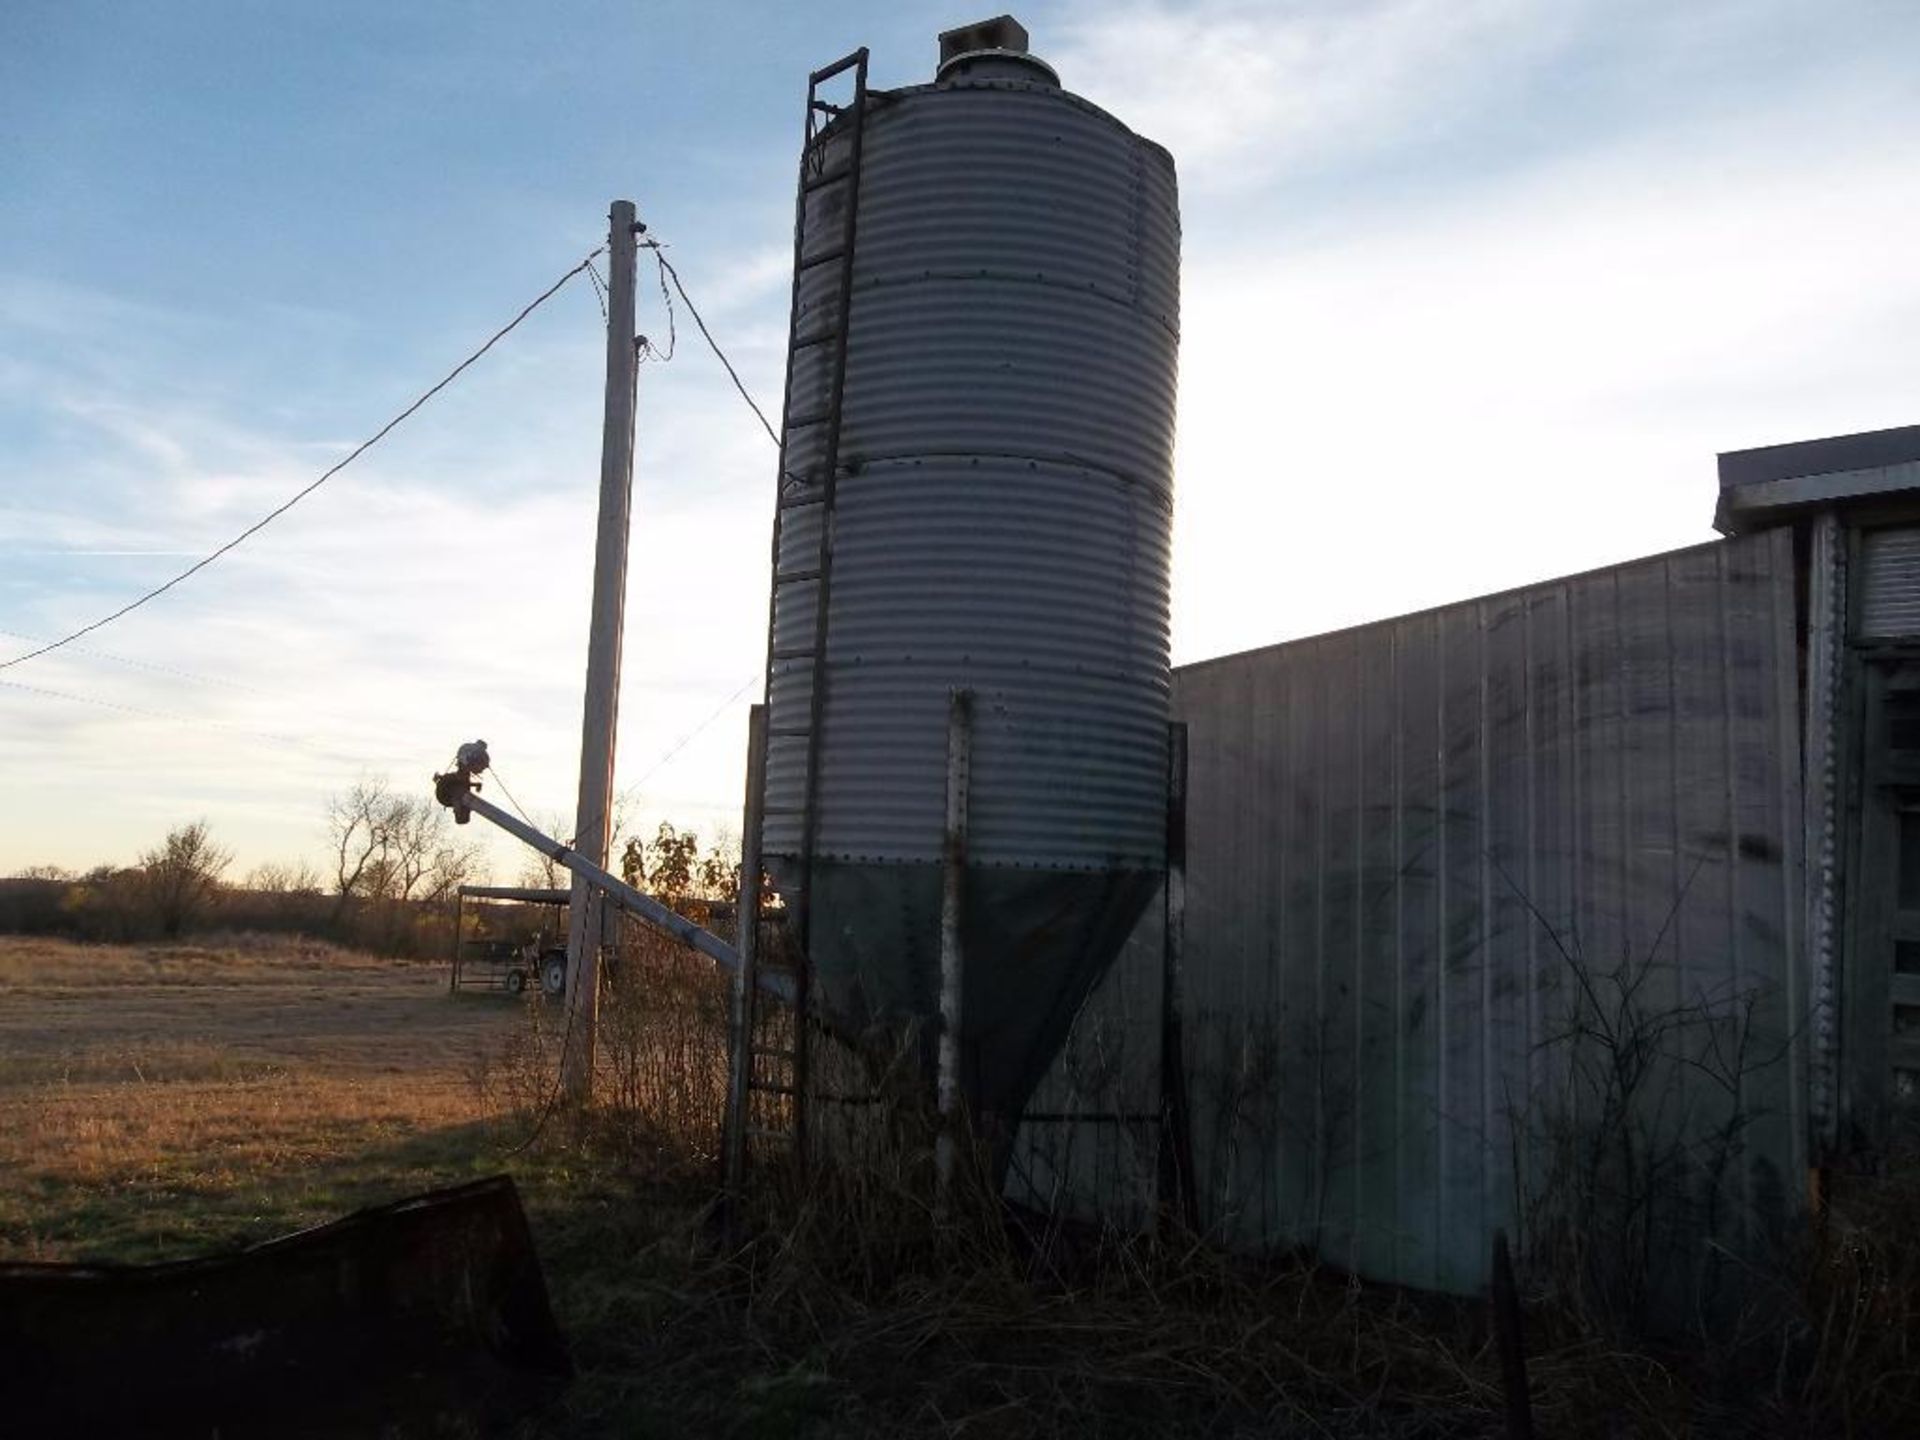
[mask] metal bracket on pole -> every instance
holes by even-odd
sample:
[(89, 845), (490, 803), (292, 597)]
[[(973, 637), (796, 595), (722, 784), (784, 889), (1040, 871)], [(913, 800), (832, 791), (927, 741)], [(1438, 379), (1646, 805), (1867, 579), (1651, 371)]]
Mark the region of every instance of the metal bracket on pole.
[[(750, 710), (746, 791), (743, 812), (741, 867), (738, 892), (736, 947), (739, 959), (731, 995), (730, 1070), (723, 1171), (728, 1196), (736, 1196), (744, 1180), (754, 1037), (754, 990), (758, 981), (758, 929), (763, 865), (761, 828), (766, 766), (766, 705), (754, 705)], [(805, 1076), (795, 1076), (796, 1091), (805, 1084)]]
[(951, 691), (947, 742), (946, 819), (940, 936), (940, 1018), (937, 1097), (939, 1125), (935, 1148), (938, 1197), (943, 1206), (950, 1201), (958, 1129), (965, 1123), (961, 1047), (964, 987), (964, 948), (962, 936), (965, 873), (968, 860), (968, 845), (973, 696), (969, 689)]
[(1187, 836), (1188, 726), (1182, 721), (1168, 726), (1168, 774), (1161, 1014), (1160, 1092), (1161, 1134), (1157, 1172), (1157, 1185), (1162, 1224), (1176, 1220), (1191, 1233), (1198, 1230), (1198, 1205), (1195, 1191), (1190, 1113), (1186, 1084), (1182, 1022), (1182, 978), (1185, 932)]

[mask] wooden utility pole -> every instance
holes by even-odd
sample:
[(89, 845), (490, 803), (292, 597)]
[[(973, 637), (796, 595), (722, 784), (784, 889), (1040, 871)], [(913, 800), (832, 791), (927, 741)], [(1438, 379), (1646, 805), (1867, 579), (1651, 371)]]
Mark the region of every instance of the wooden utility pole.
[[(638, 226), (633, 202), (615, 200), (610, 208), (607, 354), (601, 479), (574, 849), (592, 864), (606, 869), (611, 831), (611, 811), (630, 520), (636, 364), (635, 289)], [(617, 911), (603, 903), (601, 892), (576, 875), (572, 884), (569, 923), (566, 1044), (561, 1075), (566, 1095), (580, 1103), (592, 1099), (602, 949), (613, 937)]]

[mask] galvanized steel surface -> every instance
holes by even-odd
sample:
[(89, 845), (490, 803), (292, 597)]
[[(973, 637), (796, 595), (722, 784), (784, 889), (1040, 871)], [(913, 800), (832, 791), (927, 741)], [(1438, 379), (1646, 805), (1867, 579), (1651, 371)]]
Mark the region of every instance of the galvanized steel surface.
[(1809, 524), (1803, 717), (1806, 928), (1809, 975), (1809, 1102), (1813, 1141), (1822, 1152), (1832, 1151), (1839, 1142), (1841, 1098), (1841, 972), (1842, 958), (1841, 865), (1845, 847), (1842, 836), (1841, 761), (1844, 720), (1849, 574), (1847, 534), (1835, 511), (1817, 513)]
[(1920, 637), (1920, 528), (1867, 530), (1861, 537), (1862, 574), (1858, 634), (1864, 640)]
[[(976, 691), (972, 851), (975, 865), (1090, 871), (1158, 866), (1163, 849), (1169, 543), (1178, 269), (1178, 218), (1171, 158), (1088, 104), (1048, 85), (997, 81), (929, 86), (875, 97), (865, 128), (838, 487), (814, 855), (820, 861), (936, 864), (941, 851), (947, 693), (957, 686)], [(766, 846), (771, 863), (802, 853), (815, 583), (789, 580), (778, 590), (771, 671)], [(825, 408), (831, 344), (806, 344), (837, 312), (838, 265), (823, 262), (797, 276), (801, 342), (791, 360), (791, 416), (802, 423)], [(825, 185), (808, 196), (803, 259), (832, 254), (844, 229), (845, 186)], [(815, 493), (824, 425), (792, 426), (783, 502)], [(787, 511), (779, 574), (811, 570), (819, 553), (818, 508)], [(828, 139), (827, 171), (843, 159)]]
[[(1720, 1241), (1737, 1247), (1799, 1205), (1807, 1151), (1798, 722), (1791, 537), (1779, 530), (1175, 671), (1175, 711), (1191, 730), (1185, 1034), (1203, 1223), (1233, 1243), (1262, 1247), (1306, 1244), (1372, 1278), (1469, 1293), (1484, 1286), (1491, 1232), (1536, 1199), (1554, 1124), (1580, 1124), (1566, 1035), (1583, 974), (1603, 988), (1621, 962), (1649, 962), (1637, 1003), (1656, 1015), (1698, 1007), (1678, 1046), (1742, 1034), (1748, 1043), (1728, 1087), (1715, 1079), (1713, 1055), (1662, 1059), (1633, 1121), (1696, 1155), (1717, 1126), (1738, 1120), (1736, 1149), (1720, 1193)], [(1136, 940), (1081, 1017), (1076, 1033), (1126, 1037), (1129, 1058), (1111, 1081), (1122, 1098), (1149, 1092), (1154, 945)], [(1047, 1162), (1067, 1142), (1059, 1127), (1026, 1127), (1015, 1171), (1084, 1187), (1086, 1168)], [(1110, 1163), (1081, 1208), (1134, 1213), (1144, 1178), (1138, 1165)], [(1146, 1135), (1095, 1123), (1076, 1128), (1082, 1153), (1137, 1156)], [(1109, 1109), (1061, 1063), (1037, 1091), (1036, 1109), (1067, 1098), (1080, 1109)], [(1678, 1237), (1680, 1269), (1710, 1263), (1706, 1223)]]

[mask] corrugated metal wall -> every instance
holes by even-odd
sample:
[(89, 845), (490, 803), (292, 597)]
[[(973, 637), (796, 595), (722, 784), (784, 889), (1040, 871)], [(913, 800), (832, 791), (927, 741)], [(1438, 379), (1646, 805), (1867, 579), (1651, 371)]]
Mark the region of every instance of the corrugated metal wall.
[(1920, 634), (1920, 528), (1893, 528), (1866, 531), (1861, 538), (1863, 569), (1858, 635), (1863, 640), (1902, 638)]
[[(1687, 1195), (1693, 1231), (1676, 1239), (1697, 1260), (1703, 1231), (1751, 1236), (1798, 1206), (1806, 1160), (1797, 677), (1791, 537), (1785, 531), (1708, 546), (1175, 671), (1175, 713), (1190, 725), (1191, 777), (1186, 1043), (1204, 1220), (1230, 1243), (1262, 1247), (1305, 1244), (1367, 1276), (1469, 1293), (1484, 1285), (1491, 1230), (1540, 1211), (1569, 1154), (1614, 1124)], [(1157, 943), (1138, 937), (1081, 1028), (1150, 1032)], [(1652, 1039), (1624, 1116), (1604, 1120), (1606, 1047), (1593, 1033), (1610, 1026)], [(1097, 1209), (1116, 1182), (1075, 1173), (1084, 1205)], [(1035, 1105), (1066, 1095), (1058, 1073)]]

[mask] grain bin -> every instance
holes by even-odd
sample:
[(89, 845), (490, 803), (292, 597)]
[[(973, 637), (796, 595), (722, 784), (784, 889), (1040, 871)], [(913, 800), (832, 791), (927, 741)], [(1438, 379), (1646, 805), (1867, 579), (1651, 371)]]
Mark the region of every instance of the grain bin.
[(1011, 1126), (1081, 1005), (1156, 891), (1165, 860), (1171, 481), (1177, 346), (1179, 221), (1172, 157), (1061, 85), (1008, 18), (946, 34), (933, 84), (866, 92), (862, 103), (820, 110), (802, 161), (768, 669), (768, 755), (763, 842), (768, 872), (804, 931), (819, 1013), (848, 1034), (936, 1016), (948, 705), (956, 688), (975, 697), (962, 1069), (971, 1106)]

